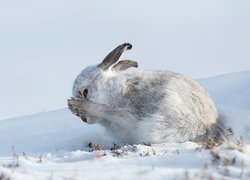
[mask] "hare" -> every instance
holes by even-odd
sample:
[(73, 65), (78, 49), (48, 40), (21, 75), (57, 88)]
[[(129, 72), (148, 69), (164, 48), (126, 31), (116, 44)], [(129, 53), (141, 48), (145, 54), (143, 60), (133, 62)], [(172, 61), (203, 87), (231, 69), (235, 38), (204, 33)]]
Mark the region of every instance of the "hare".
[(200, 142), (205, 141), (209, 138), (218, 136), (220, 133), (218, 114), (214, 103), (207, 92), (196, 82), (181, 74), (165, 71), (125, 71), (132, 67), (138, 67), (138, 62), (130, 60), (119, 60), (120, 56), (127, 50), (131, 50), (132, 46), (129, 42), (120, 45), (107, 55), (103, 61), (97, 65), (87, 67), (79, 74), (74, 82), (73, 89), (73, 97), (68, 100), (69, 109), (83, 121), (89, 124), (98, 123), (104, 126), (123, 142), (128, 144), (143, 143), (168, 143), (189, 141)]

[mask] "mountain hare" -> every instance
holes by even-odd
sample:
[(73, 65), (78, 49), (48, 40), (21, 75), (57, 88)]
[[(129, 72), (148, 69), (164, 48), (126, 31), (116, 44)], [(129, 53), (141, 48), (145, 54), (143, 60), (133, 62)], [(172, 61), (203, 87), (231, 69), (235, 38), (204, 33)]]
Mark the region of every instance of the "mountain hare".
[(218, 120), (218, 114), (214, 103), (211, 99), (206, 91), (196, 82), (183, 75), (177, 73), (165, 71), (146, 71), (124, 72), (129, 68), (138, 66), (137, 62), (130, 60), (118, 60), (123, 52), (132, 48), (132, 44), (124, 43), (110, 52), (100, 64), (85, 68), (77, 77), (73, 86), (73, 97), (67, 101), (70, 110), (88, 124), (97, 123), (101, 124), (114, 134), (114, 135), (125, 143), (133, 144), (136, 143), (153, 143), (176, 142), (192, 141), (199, 142), (205, 141), (209, 138), (216, 138), (220, 134), (220, 130)]

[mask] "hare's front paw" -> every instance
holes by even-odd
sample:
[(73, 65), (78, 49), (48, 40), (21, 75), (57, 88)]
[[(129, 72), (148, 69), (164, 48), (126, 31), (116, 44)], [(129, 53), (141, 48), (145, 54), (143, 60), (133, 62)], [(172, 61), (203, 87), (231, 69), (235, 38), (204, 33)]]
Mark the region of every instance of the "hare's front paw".
[(86, 116), (87, 112), (84, 109), (85, 102), (86, 100), (82, 98), (70, 98), (72, 99), (68, 99), (68, 106), (72, 113), (79, 117), (85, 122), (87, 122)]

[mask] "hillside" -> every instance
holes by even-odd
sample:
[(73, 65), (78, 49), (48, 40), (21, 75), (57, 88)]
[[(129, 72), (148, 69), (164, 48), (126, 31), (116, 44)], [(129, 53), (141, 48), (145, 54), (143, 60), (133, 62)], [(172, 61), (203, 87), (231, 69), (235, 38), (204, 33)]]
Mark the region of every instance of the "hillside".
[(210, 93), (211, 97), (213, 98), (217, 105), (223, 105), (240, 108), (245, 109), (250, 109), (250, 71), (246, 71), (242, 72), (227, 74), (199, 80), (199, 83), (204, 86), (206, 90)]

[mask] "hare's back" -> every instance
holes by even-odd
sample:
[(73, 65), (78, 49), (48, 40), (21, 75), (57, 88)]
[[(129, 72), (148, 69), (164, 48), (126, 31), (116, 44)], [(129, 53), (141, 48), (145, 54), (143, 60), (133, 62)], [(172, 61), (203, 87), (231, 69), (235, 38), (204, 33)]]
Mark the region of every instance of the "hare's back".
[[(123, 93), (124, 93), (125, 105), (133, 108), (139, 116), (145, 116), (157, 113), (163, 115), (174, 116), (175, 120), (179, 115), (182, 119), (184, 116), (186, 120), (191, 119), (195, 120), (199, 119), (210, 118), (213, 122), (217, 117), (217, 112), (215, 106), (213, 102), (206, 91), (196, 82), (192, 80), (181, 74), (176, 73), (172, 72), (162, 71), (144, 71), (140, 72), (127, 74), (126, 83), (126, 87)], [(209, 117), (213, 115), (213, 118)]]

